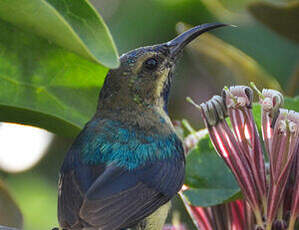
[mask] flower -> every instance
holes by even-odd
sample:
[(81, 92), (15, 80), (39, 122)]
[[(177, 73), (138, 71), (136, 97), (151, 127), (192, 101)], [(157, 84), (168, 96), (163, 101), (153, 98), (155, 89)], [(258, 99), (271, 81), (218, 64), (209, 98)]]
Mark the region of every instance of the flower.
[(183, 225), (173, 226), (175, 225), (164, 225), (163, 230), (186, 230), (186, 227)]
[[(252, 112), (253, 92), (249, 86), (243, 86), (225, 87), (222, 92), (222, 97), (216, 96), (197, 106), (190, 98), (189, 101), (199, 108), (212, 143), (219, 156), (223, 159), (234, 175), (240, 187), (244, 197), (244, 201), (236, 201), (228, 204), (207, 208), (196, 207), (190, 206), (189, 211), (202, 224), (201, 229), (220, 229), (207, 220), (221, 221), (218, 216), (226, 215), (229, 220), (230, 229), (253, 229), (253, 224), (258, 230), (284, 229), (293, 230), (299, 213), (299, 113), (280, 108), (283, 104), (283, 96), (276, 90), (264, 89), (261, 94), (253, 84), (259, 94), (262, 111), (262, 122), (261, 127), (263, 140), (270, 165), (269, 175), (266, 175), (265, 162), (262, 145)], [(229, 116), (230, 126), (226, 120)]]

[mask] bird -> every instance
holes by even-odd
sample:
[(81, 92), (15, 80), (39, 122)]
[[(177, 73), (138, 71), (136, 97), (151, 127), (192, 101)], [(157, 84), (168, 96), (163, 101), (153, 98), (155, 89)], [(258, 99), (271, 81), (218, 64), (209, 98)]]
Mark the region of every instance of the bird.
[[(139, 48), (128, 52), (119, 57), (120, 65), (117, 69), (109, 70), (99, 94), (98, 104), (94, 115), (77, 137), (67, 153), (60, 170), (58, 188), (58, 220), (61, 228), (67, 230), (122, 230), (131, 228), (146, 229), (148, 225), (153, 225), (152, 229), (157, 230), (161, 229), (169, 208), (169, 201), (176, 195), (183, 185), (185, 173), (185, 150), (181, 139), (176, 133), (168, 113), (168, 106), (169, 94), (172, 83), (174, 68), (185, 46), (201, 34), (216, 28), (227, 25), (220, 23), (209, 23), (196, 26), (172, 39), (171, 41), (156, 45)], [(157, 226), (150, 222), (150, 218), (156, 214), (161, 220)]]

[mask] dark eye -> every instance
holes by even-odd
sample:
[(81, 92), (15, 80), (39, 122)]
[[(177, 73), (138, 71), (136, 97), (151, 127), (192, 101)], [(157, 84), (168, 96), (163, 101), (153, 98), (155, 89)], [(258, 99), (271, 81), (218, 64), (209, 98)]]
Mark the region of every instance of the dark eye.
[(158, 64), (158, 61), (154, 58), (150, 58), (148, 59), (144, 62), (144, 66), (147, 70), (151, 70), (151, 71), (157, 68)]

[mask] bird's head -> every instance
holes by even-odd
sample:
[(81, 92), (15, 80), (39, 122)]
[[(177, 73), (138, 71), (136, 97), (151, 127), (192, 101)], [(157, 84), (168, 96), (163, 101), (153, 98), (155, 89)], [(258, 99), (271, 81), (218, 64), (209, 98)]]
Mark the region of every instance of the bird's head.
[(121, 109), (124, 107), (131, 109), (135, 108), (136, 106), (149, 108), (157, 106), (167, 111), (168, 97), (175, 64), (184, 47), (198, 36), (203, 33), (219, 27), (226, 26), (226, 24), (214, 23), (197, 26), (181, 34), (172, 40), (168, 42), (160, 44), (136, 49), (124, 54), (120, 58), (120, 67), (109, 71), (105, 80), (105, 82), (100, 94), (99, 103), (99, 109), (103, 108), (112, 109)]

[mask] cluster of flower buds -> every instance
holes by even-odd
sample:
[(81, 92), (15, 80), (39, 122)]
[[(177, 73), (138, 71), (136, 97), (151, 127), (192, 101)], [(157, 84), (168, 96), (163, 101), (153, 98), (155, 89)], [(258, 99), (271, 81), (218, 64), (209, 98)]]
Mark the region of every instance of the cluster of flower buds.
[[(255, 228), (254, 220), (252, 214), (251, 209), (245, 201), (241, 200), (236, 201), (209, 207), (199, 207), (193, 206), (188, 204), (186, 200), (184, 202), (187, 209), (197, 229), (204, 230), (251, 230)], [(185, 199), (184, 195), (180, 194), (183, 200)]]
[[(216, 217), (226, 212), (227, 217), (233, 225), (235, 230), (250, 230), (254, 229), (263, 230), (283, 229), (294, 230), (296, 220), (299, 216), (299, 113), (281, 108), (283, 104), (283, 96), (275, 90), (264, 89), (261, 94), (258, 90), (262, 112), (261, 130), (270, 167), (266, 171), (264, 156), (258, 130), (254, 120), (252, 110), (253, 92), (251, 88), (246, 86), (236, 86), (228, 88), (224, 88), (221, 96), (214, 96), (207, 102), (197, 105), (190, 99), (193, 104), (200, 109), (204, 121), (215, 149), (233, 173), (240, 187), (244, 197), (244, 201), (238, 201), (228, 204), (210, 208), (190, 207), (189, 213), (193, 213), (196, 219), (201, 220), (202, 225), (200, 229), (204, 230), (217, 229), (224, 229), (210, 226), (208, 220), (215, 219), (221, 222), (221, 218)], [(229, 117), (230, 126), (228, 122), (227, 117)], [(221, 209), (229, 211), (225, 212)]]

